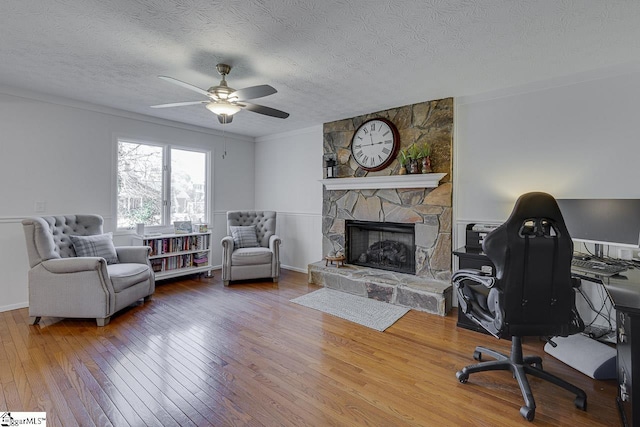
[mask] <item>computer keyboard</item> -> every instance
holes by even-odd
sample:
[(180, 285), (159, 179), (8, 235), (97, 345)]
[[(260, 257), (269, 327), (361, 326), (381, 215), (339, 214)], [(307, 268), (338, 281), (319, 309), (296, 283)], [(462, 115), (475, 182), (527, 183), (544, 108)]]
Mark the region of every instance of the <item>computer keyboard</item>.
[(572, 269), (589, 273), (602, 276), (612, 276), (627, 270), (627, 267), (620, 265), (615, 265), (596, 260), (588, 260), (573, 258), (572, 261)]

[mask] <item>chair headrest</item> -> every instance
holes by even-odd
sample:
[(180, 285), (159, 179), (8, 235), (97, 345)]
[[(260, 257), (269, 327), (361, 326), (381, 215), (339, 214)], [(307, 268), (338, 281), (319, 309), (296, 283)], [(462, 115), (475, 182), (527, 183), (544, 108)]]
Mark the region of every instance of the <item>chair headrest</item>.
[[(508, 259), (512, 259), (518, 253), (522, 251), (525, 238), (530, 238), (531, 244), (548, 245), (551, 239), (535, 239), (539, 237), (550, 237), (556, 242), (563, 265), (566, 264), (568, 272), (570, 268), (570, 262), (573, 252), (573, 243), (555, 198), (549, 194), (542, 192), (532, 192), (521, 195), (517, 200), (510, 216), (502, 225), (488, 235), (483, 242), (483, 250), (496, 266), (497, 277), (502, 277), (502, 274), (507, 267)], [(534, 240), (541, 240), (534, 244)]]
[(544, 218), (565, 224), (559, 207), (554, 197), (549, 194), (542, 192), (531, 192), (522, 195), (518, 198), (511, 214), (505, 223), (522, 223), (524, 220), (532, 218)]

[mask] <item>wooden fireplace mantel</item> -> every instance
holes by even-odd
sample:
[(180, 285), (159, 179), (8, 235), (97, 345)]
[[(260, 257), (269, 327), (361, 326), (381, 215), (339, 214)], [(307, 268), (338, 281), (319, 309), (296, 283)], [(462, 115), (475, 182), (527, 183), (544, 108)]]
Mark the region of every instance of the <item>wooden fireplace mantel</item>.
[(319, 180), (328, 190), (345, 190), (368, 189), (386, 189), (409, 188), (433, 188), (438, 187), (439, 181), (447, 175), (446, 173), (431, 173), (427, 174), (414, 174), (402, 175), (380, 176), (366, 177), (344, 178), (333, 178)]

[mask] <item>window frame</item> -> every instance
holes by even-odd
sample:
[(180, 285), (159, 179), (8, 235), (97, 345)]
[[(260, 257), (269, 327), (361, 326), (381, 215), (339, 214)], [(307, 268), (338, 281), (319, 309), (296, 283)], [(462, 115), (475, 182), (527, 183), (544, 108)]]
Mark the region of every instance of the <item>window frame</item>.
[(204, 182), (205, 186), (204, 197), (204, 214), (202, 220), (205, 223), (210, 224), (210, 220), (212, 213), (211, 200), (212, 186), (212, 172), (211, 161), (213, 154), (212, 150), (203, 148), (185, 146), (168, 142), (150, 141), (146, 139), (135, 138), (122, 135), (114, 135), (113, 144), (112, 192), (112, 201), (113, 229), (117, 232), (123, 232), (130, 231), (135, 229), (135, 225), (124, 227), (118, 227), (118, 170), (119, 166), (118, 149), (121, 142), (125, 143), (138, 144), (162, 148), (162, 205), (161, 220), (162, 224), (158, 225), (146, 225), (144, 229), (153, 232), (173, 232), (173, 225), (171, 219), (171, 182), (172, 178), (171, 163), (171, 150), (180, 150), (205, 154), (205, 173)]

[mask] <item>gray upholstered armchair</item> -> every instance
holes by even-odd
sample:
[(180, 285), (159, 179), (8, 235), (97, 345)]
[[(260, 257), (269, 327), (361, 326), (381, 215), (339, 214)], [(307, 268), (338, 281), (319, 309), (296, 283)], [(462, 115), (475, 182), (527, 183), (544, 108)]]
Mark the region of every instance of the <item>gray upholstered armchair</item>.
[(230, 281), (263, 278), (272, 278), (274, 282), (278, 282), (280, 267), (279, 248), (282, 240), (276, 235), (276, 211), (229, 211), (227, 215), (227, 236), (222, 239), (221, 243), (223, 248), (222, 259), (222, 278), (224, 285), (228, 286)]
[(103, 234), (103, 217), (96, 215), (69, 215), (29, 218), (22, 221), (25, 234), (30, 268), (28, 275), (29, 283), (29, 315), (31, 324), (37, 324), (42, 316), (81, 318), (95, 318), (98, 326), (106, 326), (113, 314), (140, 299), (150, 300), (155, 290), (155, 279), (149, 260), (150, 247), (143, 246), (113, 247), (110, 234)]

